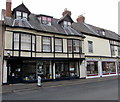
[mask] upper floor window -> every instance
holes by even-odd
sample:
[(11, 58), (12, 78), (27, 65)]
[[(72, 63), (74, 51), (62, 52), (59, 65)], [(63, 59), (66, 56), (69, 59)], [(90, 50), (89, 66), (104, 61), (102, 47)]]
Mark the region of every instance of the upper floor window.
[(62, 45), (63, 47), (62, 43), (62, 39), (58, 38), (55, 38), (55, 52), (62, 52), (62, 47), (63, 49)]
[(79, 53), (79, 52), (82, 53), (82, 45), (80, 40), (68, 40), (68, 52), (70, 53), (74, 52)]
[(105, 30), (97, 30), (98, 35), (99, 34), (103, 34), (101, 35), (105, 36)]
[(23, 12), (19, 11), (16, 11), (16, 18), (18, 19), (22, 19), (22, 18), (27, 20), (28, 16), (28, 13)]
[(14, 33), (14, 48), (15, 50), (19, 50), (19, 48), (22, 50), (27, 50), (32, 51), (30, 50), (35, 51), (35, 36), (30, 34), (16, 33)]
[(51, 52), (51, 37), (42, 37), (42, 51), (45, 52)]
[(102, 35), (105, 36), (105, 32), (106, 31), (102, 30)]
[(14, 49), (17, 49), (18, 51), (19, 47), (19, 33), (14, 33)]
[(38, 18), (41, 23), (44, 24), (51, 26), (52, 18), (44, 16), (42, 16)]
[(115, 46), (113, 45), (111, 45), (111, 55), (113, 55), (114, 57), (115, 53)]
[(120, 46), (118, 46), (118, 56), (120, 56)]
[(20, 11), (16, 11), (16, 17), (17, 19), (21, 19), (22, 17), (22, 13)]
[(65, 21), (63, 23), (64, 27), (68, 27), (71, 26), (71, 22)]
[(93, 53), (93, 41), (88, 41), (88, 51), (89, 53)]
[(21, 50), (31, 50), (31, 35), (25, 34), (21, 34)]

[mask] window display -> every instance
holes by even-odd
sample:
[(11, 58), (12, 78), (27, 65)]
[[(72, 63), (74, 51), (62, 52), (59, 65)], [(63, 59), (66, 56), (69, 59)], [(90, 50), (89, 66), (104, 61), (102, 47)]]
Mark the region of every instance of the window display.
[(102, 71), (103, 75), (112, 74), (116, 74), (116, 69), (115, 62), (102, 62)]
[(94, 62), (90, 61), (92, 62), (88, 61), (87, 64), (87, 76), (94, 76), (98, 75), (98, 62)]

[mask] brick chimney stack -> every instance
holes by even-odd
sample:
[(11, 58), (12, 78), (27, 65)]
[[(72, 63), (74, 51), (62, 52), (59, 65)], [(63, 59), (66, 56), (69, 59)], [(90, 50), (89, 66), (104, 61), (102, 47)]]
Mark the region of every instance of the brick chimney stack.
[(62, 14), (63, 16), (67, 14), (69, 14), (71, 17), (71, 11), (67, 10), (67, 8), (65, 8), (63, 13)]
[(76, 18), (77, 22), (78, 23), (84, 23), (85, 21), (85, 17), (83, 15), (79, 15), (81, 16), (78, 16), (77, 20)]
[(11, 17), (12, 15), (11, 9), (12, 1), (13, 0), (6, 0), (6, 17)]

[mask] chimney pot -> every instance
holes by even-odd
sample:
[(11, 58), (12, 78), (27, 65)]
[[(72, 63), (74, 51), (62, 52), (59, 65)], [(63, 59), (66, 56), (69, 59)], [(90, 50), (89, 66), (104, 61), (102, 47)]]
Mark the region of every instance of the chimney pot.
[(78, 23), (84, 23), (85, 21), (85, 17), (83, 15), (79, 15), (77, 19), (76, 18), (77, 22)]
[(63, 13), (62, 14), (63, 16), (67, 14), (69, 14), (70, 17), (71, 15), (71, 11), (67, 10), (67, 8), (65, 8)]

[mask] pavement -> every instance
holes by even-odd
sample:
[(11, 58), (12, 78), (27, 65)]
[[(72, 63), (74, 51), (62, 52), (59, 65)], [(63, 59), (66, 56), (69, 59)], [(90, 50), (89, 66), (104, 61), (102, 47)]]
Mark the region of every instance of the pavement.
[[(118, 78), (118, 76), (111, 76), (107, 77), (103, 77), (95, 78), (83, 79), (79, 79), (65, 80), (57, 81), (43, 82), (42, 85), (42, 88), (55, 87), (58, 86), (64, 86), (77, 84), (81, 84), (95, 82), (109, 80), (113, 80)], [(5, 94), (15, 92), (27, 91), (32, 90), (36, 90), (40, 88), (41, 88), (41, 87), (39, 87), (38, 88), (37, 83), (19, 83), (17, 84), (3, 85), (2, 88), (2, 94)]]

